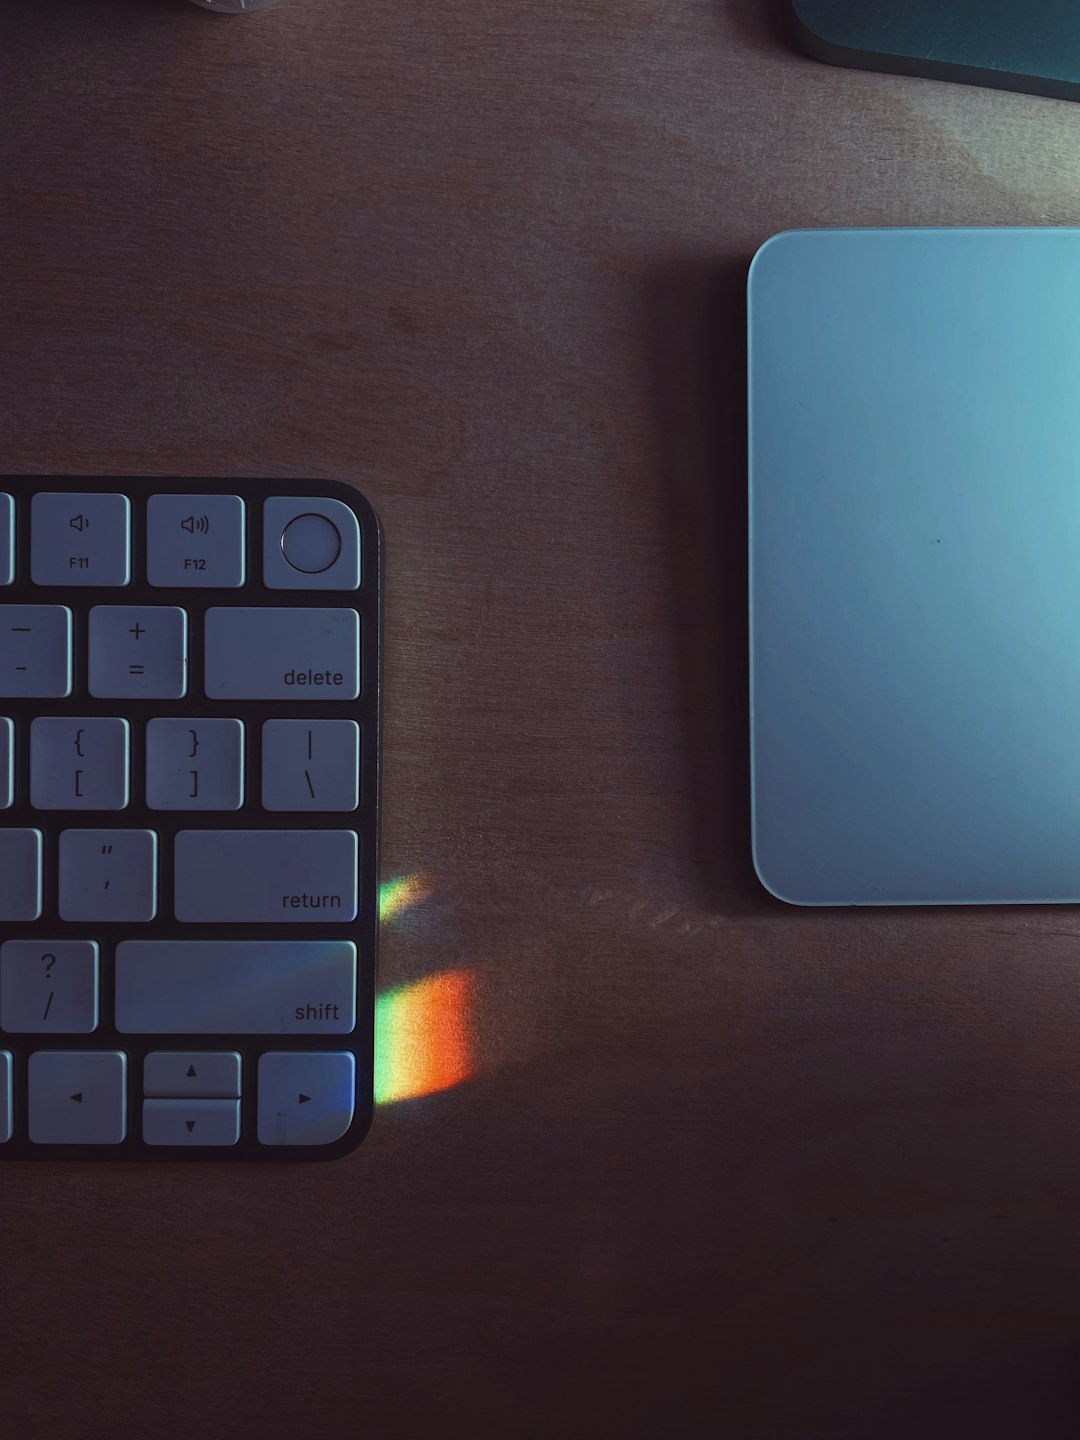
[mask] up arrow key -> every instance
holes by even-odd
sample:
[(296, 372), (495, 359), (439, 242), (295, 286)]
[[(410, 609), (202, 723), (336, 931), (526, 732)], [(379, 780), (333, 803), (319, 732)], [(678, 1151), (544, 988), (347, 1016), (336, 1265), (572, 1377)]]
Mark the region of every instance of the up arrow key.
[(197, 1076), (197, 1073), (194, 1065), (189, 1065), (189, 1066), (186, 1072), (186, 1078), (193, 1078)]

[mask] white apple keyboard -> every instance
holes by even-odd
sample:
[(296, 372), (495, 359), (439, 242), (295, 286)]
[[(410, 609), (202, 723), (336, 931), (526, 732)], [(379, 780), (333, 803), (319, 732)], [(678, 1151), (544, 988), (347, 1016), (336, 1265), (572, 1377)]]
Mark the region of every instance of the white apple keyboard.
[(377, 516), (355, 488), (325, 481), (139, 481), (11, 478), (0, 481), (0, 1158), (324, 1159), (346, 1154), (363, 1138), (372, 1116), (378, 854), (381, 598), (381, 546)]

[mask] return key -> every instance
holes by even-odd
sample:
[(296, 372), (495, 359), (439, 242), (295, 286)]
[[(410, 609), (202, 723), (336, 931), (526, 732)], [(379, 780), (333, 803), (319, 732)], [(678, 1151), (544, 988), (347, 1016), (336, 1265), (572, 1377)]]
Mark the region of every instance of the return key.
[(313, 924), (349, 922), (357, 916), (358, 837), (352, 830), (194, 830), (178, 832), (175, 843), (175, 915), (180, 922), (291, 923)]

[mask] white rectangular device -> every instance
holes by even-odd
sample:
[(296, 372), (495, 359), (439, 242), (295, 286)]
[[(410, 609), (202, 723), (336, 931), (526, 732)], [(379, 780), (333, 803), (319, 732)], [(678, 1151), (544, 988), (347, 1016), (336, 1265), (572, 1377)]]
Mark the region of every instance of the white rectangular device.
[(1080, 229), (1049, 228), (804, 230), (777, 234), (756, 253), (748, 280), (750, 663), (752, 846), (757, 875), (774, 896), (800, 906), (1076, 903), (1080, 898)]

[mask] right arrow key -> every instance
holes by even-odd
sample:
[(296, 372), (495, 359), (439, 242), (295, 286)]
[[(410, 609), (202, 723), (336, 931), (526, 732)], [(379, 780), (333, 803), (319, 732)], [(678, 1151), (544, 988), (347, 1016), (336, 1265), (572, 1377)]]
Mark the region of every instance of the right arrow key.
[(260, 1057), (258, 1069), (258, 1140), (268, 1146), (316, 1146), (329, 1144), (345, 1135), (352, 1123), (355, 1109), (356, 1068), (353, 1054), (346, 1052), (278, 1052), (267, 1052)]

